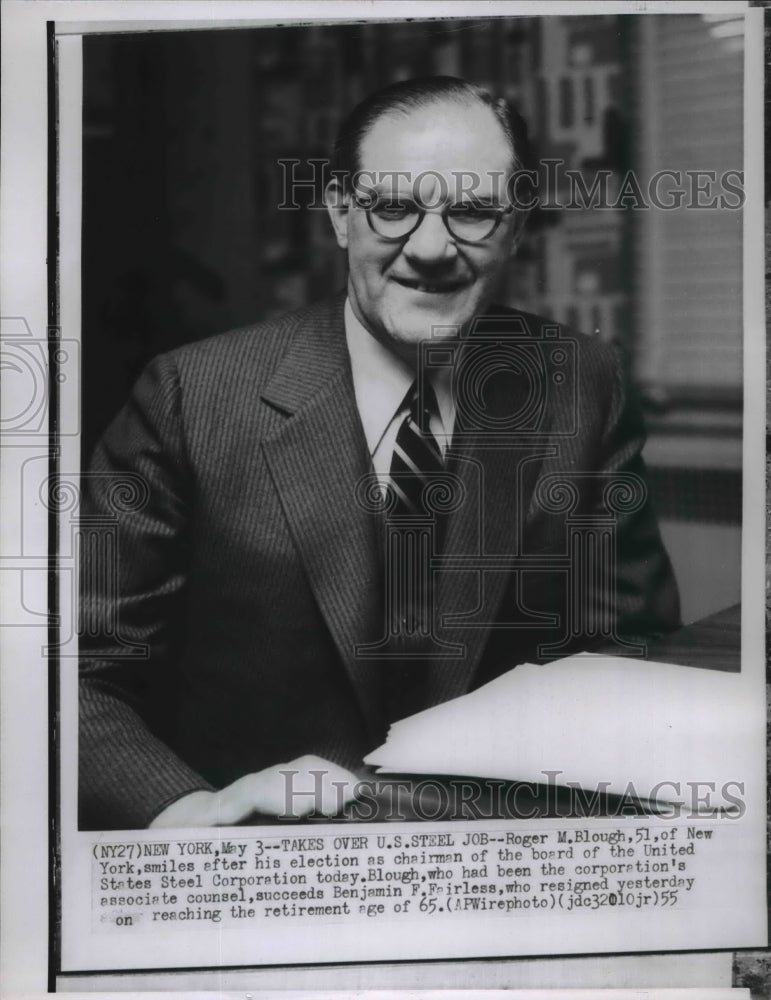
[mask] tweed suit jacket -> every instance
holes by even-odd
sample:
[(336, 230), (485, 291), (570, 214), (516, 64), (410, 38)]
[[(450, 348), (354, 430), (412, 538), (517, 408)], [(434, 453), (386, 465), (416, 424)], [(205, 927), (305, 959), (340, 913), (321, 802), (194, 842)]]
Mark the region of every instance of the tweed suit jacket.
[[(82, 574), (80, 773), (81, 826), (96, 828), (140, 828), (178, 797), (196, 789), (222, 787), (242, 775), (312, 752), (356, 771), (387, 731), (382, 692), (384, 661), (361, 653), (384, 636), (384, 515), (368, 508), (355, 488), (371, 467), (356, 404), (344, 334), (342, 297), (268, 322), (185, 346), (153, 361), (100, 443), (83, 483), (81, 513), (84, 559)], [(616, 353), (596, 340), (568, 334), (532, 316), (497, 309), (498, 319), (470, 336), (464, 384), (483, 386), (484, 402), (459, 405), (447, 464), (463, 495), (463, 503), (444, 519), (435, 587), (437, 653), (428, 661), (427, 705), (458, 696), (520, 662), (566, 654), (612, 633), (626, 641), (667, 631), (678, 624), (677, 591), (641, 477), (642, 429), (626, 394)], [(589, 573), (578, 597), (590, 610), (576, 618), (576, 593), (570, 598), (571, 546), (588, 535), (606, 537), (611, 570)], [(134, 503), (116, 503), (125, 480), (135, 490)], [(622, 499), (607, 505), (614, 489)], [(542, 397), (534, 400), (534, 376)]]

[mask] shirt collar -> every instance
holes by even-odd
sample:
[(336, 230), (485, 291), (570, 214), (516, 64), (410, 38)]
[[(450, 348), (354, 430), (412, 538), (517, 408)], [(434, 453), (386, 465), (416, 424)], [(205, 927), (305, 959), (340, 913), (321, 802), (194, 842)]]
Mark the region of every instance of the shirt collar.
[[(396, 414), (405, 404), (407, 393), (415, 378), (415, 371), (402, 359), (378, 341), (357, 318), (347, 297), (344, 314), (346, 340), (351, 362), (353, 381), (356, 400), (370, 454), (374, 454), (386, 430)], [(435, 391), (442, 428), (448, 439), (452, 432), (455, 410), (452, 400), (448, 368), (441, 371), (428, 376)]]

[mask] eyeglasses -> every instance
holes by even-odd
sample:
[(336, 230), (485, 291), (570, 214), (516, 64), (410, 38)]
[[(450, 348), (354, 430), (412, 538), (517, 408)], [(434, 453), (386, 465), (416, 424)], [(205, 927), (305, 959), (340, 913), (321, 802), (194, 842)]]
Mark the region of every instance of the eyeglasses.
[[(405, 198), (374, 196), (353, 196), (357, 206), (365, 211), (371, 229), (382, 239), (393, 242), (405, 241), (418, 229), (429, 210)], [(504, 217), (514, 210), (513, 204), (503, 208), (473, 201), (445, 205), (440, 214), (448, 233), (457, 241), (470, 244), (479, 243), (492, 237)]]

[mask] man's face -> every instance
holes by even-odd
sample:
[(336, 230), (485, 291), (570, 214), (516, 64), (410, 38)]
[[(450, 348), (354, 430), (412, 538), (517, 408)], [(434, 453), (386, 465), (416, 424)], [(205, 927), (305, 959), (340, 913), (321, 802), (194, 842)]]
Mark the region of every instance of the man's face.
[(406, 239), (389, 242), (371, 229), (365, 209), (352, 200), (346, 207), (329, 208), (339, 245), (347, 250), (349, 270), (348, 293), (355, 315), (376, 338), (410, 361), (414, 357), (417, 343), (430, 337), (435, 326), (449, 328), (445, 337), (486, 310), (505, 264), (515, 248), (514, 214), (506, 214), (489, 239), (472, 245), (454, 238), (443, 222), (441, 211), (447, 205), (468, 204), (472, 199), (487, 206), (505, 207), (505, 181), (511, 171), (511, 148), (492, 112), (484, 106), (443, 103), (409, 113), (384, 116), (378, 120), (361, 144), (360, 165), (367, 189), (374, 189), (379, 204), (388, 206), (395, 196), (428, 208), (417, 229)]

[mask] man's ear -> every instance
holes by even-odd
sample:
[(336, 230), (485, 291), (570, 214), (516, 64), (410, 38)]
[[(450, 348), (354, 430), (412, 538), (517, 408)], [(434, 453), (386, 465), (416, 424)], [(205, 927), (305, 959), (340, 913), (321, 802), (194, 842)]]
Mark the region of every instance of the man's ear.
[(335, 234), (338, 246), (343, 249), (348, 249), (349, 198), (345, 192), (342, 183), (337, 179), (333, 179), (327, 184), (324, 194), (324, 200)]

